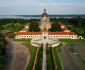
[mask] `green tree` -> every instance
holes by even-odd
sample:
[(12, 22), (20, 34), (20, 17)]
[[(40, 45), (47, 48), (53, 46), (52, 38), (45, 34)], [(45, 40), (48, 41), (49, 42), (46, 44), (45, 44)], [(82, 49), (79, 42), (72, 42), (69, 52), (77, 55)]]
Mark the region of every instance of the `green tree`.
[(55, 18), (50, 18), (51, 23), (52, 22), (56, 22), (55, 23), (59, 21)]
[(62, 30), (59, 24), (57, 23), (53, 23), (50, 29), (49, 30), (49, 31), (54, 32), (58, 31), (62, 31)]
[(6, 49), (6, 45), (7, 43), (3, 35), (0, 33), (0, 68), (1, 70), (3, 66), (4, 68), (5, 61)]
[(29, 31), (32, 32), (39, 32), (40, 31), (39, 24), (35, 22), (31, 22), (29, 25)]

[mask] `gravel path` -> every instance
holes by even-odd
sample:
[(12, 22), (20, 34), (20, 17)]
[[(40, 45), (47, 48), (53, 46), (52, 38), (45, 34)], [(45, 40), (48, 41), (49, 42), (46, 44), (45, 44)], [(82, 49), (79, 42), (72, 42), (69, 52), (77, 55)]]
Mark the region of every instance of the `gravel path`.
[(24, 47), (23, 43), (21, 42), (16, 41), (12, 41), (8, 44), (7, 49), (7, 59), (8, 63), (6, 69), (4, 70), (24, 70), (27, 60), (29, 63), (30, 57), (30, 56), (28, 48)]

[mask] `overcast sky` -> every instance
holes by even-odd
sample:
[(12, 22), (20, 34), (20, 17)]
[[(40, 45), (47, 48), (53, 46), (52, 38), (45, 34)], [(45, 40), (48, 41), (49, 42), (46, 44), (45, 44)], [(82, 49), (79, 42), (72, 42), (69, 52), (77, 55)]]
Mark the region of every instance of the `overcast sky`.
[(85, 14), (85, 0), (0, 0), (0, 15), (28, 15), (37, 14), (41, 14), (42, 13), (44, 8), (46, 8), (49, 15), (50, 14), (54, 14), (58, 15), (63, 14)]

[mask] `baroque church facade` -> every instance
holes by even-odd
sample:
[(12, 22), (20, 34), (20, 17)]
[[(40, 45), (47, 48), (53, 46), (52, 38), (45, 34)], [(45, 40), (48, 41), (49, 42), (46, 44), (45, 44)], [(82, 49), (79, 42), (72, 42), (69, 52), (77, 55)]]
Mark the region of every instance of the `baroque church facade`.
[(78, 39), (78, 37), (75, 33), (70, 31), (69, 29), (65, 29), (65, 25), (61, 23), (59, 23), (62, 29), (64, 29), (64, 31), (60, 32), (48, 32), (48, 29), (51, 28), (51, 24), (47, 13), (46, 14), (46, 9), (44, 9), (44, 13), (41, 15), (40, 26), (39, 26), (41, 30), (40, 32), (29, 32), (26, 30), (25, 29), (15, 33), (15, 39), (27, 39), (32, 38), (30, 39), (35, 38), (43, 37), (44, 38), (46, 36), (50, 38), (54, 38), (63, 39), (67, 39), (65, 38), (70, 39)]

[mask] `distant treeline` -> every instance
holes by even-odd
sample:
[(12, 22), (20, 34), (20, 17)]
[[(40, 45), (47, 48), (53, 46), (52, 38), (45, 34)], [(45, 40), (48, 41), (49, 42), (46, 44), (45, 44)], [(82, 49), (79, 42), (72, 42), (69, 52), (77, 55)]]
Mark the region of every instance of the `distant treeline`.
[[(73, 18), (74, 17), (75, 18), (79, 16), (81, 17), (85, 17), (85, 14), (77, 14), (75, 15), (47, 15), (50, 17), (60, 17), (58, 18), (68, 17)], [(26, 17), (41, 17), (41, 15), (17, 15), (15, 16)]]
[[(50, 22), (55, 23), (55, 25), (60, 22), (64, 22), (65, 25), (70, 29), (72, 29), (70, 30), (78, 34), (79, 35), (81, 35), (85, 37), (85, 17), (80, 17), (85, 15), (78, 16), (77, 14), (77, 16), (75, 15), (77, 17), (67, 18), (62, 18), (50, 17)], [(36, 18), (28, 19), (15, 18), (17, 19), (13, 18), (15, 19), (12, 18), (12, 19), (7, 18), (9, 19), (6, 18), (4, 19), (0, 19), (0, 25), (2, 25), (0, 28), (1, 31), (4, 27), (4, 29), (9, 29), (15, 32), (16, 31), (18, 31), (24, 27), (24, 24), (31, 23), (39, 23), (40, 21), (41, 20)], [(50, 29), (52, 30), (50, 31), (54, 31), (54, 29)], [(32, 29), (29, 31), (34, 31)], [(13, 24), (10, 23), (15, 23)], [(54, 28), (55, 28), (55, 26), (53, 27)], [(68, 17), (70, 17), (69, 15)], [(24, 15), (23, 14), (23, 16), (24, 16)], [(73, 14), (73, 16), (74, 16), (74, 15)], [(17, 23), (18, 23), (18, 24), (17, 25)], [(4, 25), (5, 24), (7, 25)], [(8, 26), (8, 24), (9, 24), (9, 25)], [(36, 24), (36, 26), (37, 26), (37, 25)], [(56, 28), (57, 28), (58, 27), (56, 27)], [(39, 32), (39, 29), (38, 30)], [(55, 29), (55, 30), (56, 30), (57, 29)], [(60, 30), (60, 29), (59, 28), (59, 30)], [(36, 31), (36, 30), (35, 29), (35, 31)]]
[(0, 19), (0, 24), (11, 23), (9, 22), (13, 23), (17, 23), (18, 22), (22, 24), (30, 20), (21, 19), (17, 19), (11, 18), (13, 19), (9, 18), (2, 18), (4, 19)]
[(50, 21), (53, 22), (58, 23), (59, 22), (63, 22), (69, 29), (77, 34), (82, 36), (85, 37), (85, 18), (83, 18), (79, 16), (75, 18), (51, 18)]

